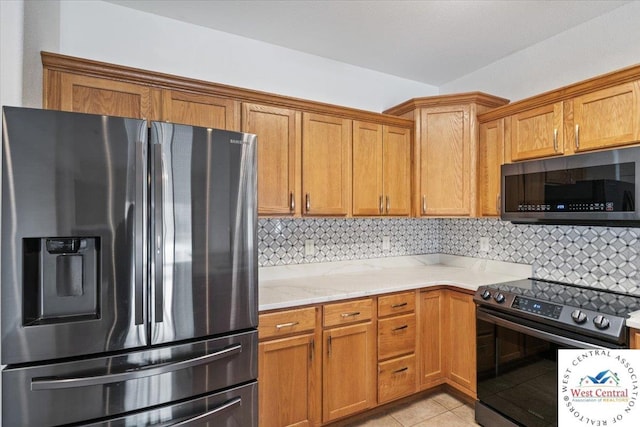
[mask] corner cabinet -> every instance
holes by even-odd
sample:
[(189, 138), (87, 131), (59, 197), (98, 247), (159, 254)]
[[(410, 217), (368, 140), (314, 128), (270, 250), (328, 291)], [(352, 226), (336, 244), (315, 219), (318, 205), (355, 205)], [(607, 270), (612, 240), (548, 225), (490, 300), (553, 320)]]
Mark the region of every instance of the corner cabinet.
[(489, 109), (503, 105), (509, 101), (507, 100), (476, 92), (467, 94), (451, 95), (413, 99), (388, 110), (384, 113), (397, 115), (415, 120), (415, 131), (416, 139), (414, 157), (415, 164), (413, 180), (413, 197), (414, 215), (419, 216), (475, 216), (477, 203), (476, 190), (476, 178), (478, 131), (476, 115)]
[(346, 216), (350, 213), (349, 206), (351, 183), (351, 162), (352, 124), (351, 120), (333, 116), (308, 113), (303, 113), (302, 162), (302, 170), (303, 214), (313, 216)]
[(353, 125), (352, 190), (353, 196), (352, 208), (353, 216), (375, 216), (384, 215), (409, 216), (411, 203), (410, 194), (411, 145), (410, 129), (359, 121), (354, 121)]

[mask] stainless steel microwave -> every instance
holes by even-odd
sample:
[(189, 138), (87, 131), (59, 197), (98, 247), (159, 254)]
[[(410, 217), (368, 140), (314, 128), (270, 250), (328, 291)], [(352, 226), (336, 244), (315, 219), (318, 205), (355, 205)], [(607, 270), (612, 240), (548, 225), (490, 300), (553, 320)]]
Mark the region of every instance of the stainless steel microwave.
[(640, 146), (509, 164), (501, 166), (501, 218), (510, 222), (521, 223), (572, 224), (620, 226), (640, 226), (640, 211), (637, 203), (640, 198)]

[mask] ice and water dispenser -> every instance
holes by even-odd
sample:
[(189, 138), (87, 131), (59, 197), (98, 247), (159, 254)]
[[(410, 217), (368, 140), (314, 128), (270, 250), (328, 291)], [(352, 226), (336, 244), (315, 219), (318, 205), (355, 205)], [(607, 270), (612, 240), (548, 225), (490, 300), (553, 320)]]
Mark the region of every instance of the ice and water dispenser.
[(23, 313), (25, 326), (83, 320), (99, 317), (98, 290), (98, 255), (100, 248), (98, 237), (47, 237), (43, 238), (23, 238), (23, 276), (24, 284)]

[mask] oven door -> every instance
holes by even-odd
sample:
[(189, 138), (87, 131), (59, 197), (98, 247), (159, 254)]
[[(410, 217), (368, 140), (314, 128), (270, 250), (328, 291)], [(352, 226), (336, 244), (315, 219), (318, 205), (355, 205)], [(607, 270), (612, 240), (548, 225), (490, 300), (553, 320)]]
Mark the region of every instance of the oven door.
[(478, 307), (477, 312), (477, 385), (479, 401), (476, 406), (476, 421), (483, 426), (515, 426), (522, 425), (532, 427), (557, 426), (557, 357), (558, 349), (578, 349), (613, 348), (617, 346), (581, 336), (504, 313)]

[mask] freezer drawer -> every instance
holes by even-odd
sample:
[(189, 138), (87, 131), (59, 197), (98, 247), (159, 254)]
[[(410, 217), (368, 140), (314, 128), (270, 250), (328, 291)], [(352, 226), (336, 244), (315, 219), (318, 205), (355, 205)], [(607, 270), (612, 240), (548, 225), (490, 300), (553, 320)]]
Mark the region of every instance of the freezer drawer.
[(146, 411), (129, 414), (119, 417), (88, 424), (85, 427), (117, 427), (134, 426), (138, 427), (151, 426), (157, 427), (174, 426), (185, 426), (194, 427), (198, 426), (215, 427), (258, 427), (257, 396), (258, 389), (256, 381), (249, 384), (222, 392), (215, 393), (208, 396), (176, 404), (172, 404)]
[(254, 381), (257, 377), (257, 330), (234, 335), (192, 343), (132, 352), (107, 357), (44, 365), (5, 369), (2, 373), (2, 421), (5, 426), (51, 426), (119, 416), (156, 405), (163, 405), (224, 389), (235, 385)]

